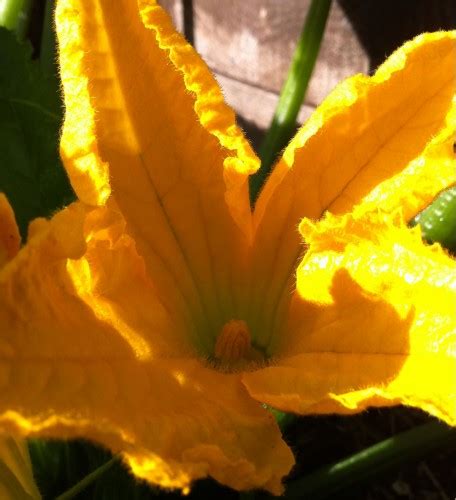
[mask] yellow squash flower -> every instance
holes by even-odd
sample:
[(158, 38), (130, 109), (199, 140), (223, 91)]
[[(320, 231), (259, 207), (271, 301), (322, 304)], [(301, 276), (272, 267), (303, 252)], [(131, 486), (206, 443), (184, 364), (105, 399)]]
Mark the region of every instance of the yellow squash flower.
[(49, 219), (32, 222), (27, 243), (17, 254), (13, 216), (3, 200), (2, 251), (9, 260), (0, 273), (0, 430), (16, 435), (65, 438), (86, 437), (122, 454), (134, 474), (154, 484), (186, 491), (193, 480), (208, 476), (239, 490), (262, 487), (276, 494), (295, 460), (265, 404), (301, 414), (358, 412), (368, 406), (413, 405), (456, 425), (456, 263), (437, 246), (424, 246), (418, 230), (409, 230), (403, 223), (423, 208), (438, 192), (456, 181), (452, 145), (455, 127), (456, 33), (444, 32), (419, 36), (394, 53), (371, 78), (360, 74), (340, 84), (293, 139), (265, 185), (253, 213), (249, 206), (248, 179), (260, 163), (244, 138), (205, 63), (173, 28), (167, 14), (151, 0), (58, 0), (56, 16), (66, 113), (61, 144), (62, 159), (80, 200)]

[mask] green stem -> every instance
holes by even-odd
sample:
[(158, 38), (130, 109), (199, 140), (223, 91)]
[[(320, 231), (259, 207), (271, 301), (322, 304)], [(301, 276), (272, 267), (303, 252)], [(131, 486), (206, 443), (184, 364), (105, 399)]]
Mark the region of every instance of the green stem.
[(251, 180), (251, 197), (252, 203), (255, 201), (262, 186), (269, 173), (278, 153), (284, 148), (294, 132), (298, 114), (303, 101), (318, 54), (332, 0), (312, 0), (288, 73), (286, 80), (282, 89), (275, 113), (270, 127), (260, 149), (261, 169)]
[(392, 437), (359, 452), (333, 465), (322, 468), (304, 478), (288, 483), (285, 498), (336, 498), (339, 493), (349, 488), (362, 483), (404, 462), (418, 459), (433, 451), (456, 442), (456, 431), (438, 422), (432, 422), (415, 428)]
[(276, 409), (269, 407), (270, 412), (271, 412), (280, 428), (283, 433), (286, 430), (288, 426), (296, 420), (296, 415), (291, 413), (286, 413)]
[(73, 498), (82, 491), (104, 474), (110, 468), (119, 461), (120, 457), (116, 455), (107, 462), (102, 465), (90, 473), (68, 490), (57, 497), (56, 496), (56, 500), (69, 500)]
[(456, 251), (456, 187), (452, 187), (440, 194), (431, 205), (426, 208), (411, 221), (411, 225), (420, 224), (422, 231), (423, 238), (430, 242), (439, 242), (446, 248), (452, 251)]
[(32, 6), (32, 0), (5, 0), (0, 3), (0, 26), (7, 28), (7, 29), (15, 31), (19, 39), (24, 39), (28, 28), (30, 11)]
[(56, 75), (56, 41), (54, 29), (53, 16), (55, 0), (46, 0), (41, 43), (40, 48), (40, 65), (43, 71), (48, 74)]

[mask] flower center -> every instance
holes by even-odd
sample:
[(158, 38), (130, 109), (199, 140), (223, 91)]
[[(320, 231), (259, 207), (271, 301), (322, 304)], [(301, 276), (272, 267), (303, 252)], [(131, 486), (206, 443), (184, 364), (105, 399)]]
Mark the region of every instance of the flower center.
[(220, 361), (229, 362), (237, 361), (248, 356), (251, 348), (251, 339), (248, 327), (245, 321), (241, 320), (229, 320), (223, 327), (216, 341), (214, 353), (215, 357)]

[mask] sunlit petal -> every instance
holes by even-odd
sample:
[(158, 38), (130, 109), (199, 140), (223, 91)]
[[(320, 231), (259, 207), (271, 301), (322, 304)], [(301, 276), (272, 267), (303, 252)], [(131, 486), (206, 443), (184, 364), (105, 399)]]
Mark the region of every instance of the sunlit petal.
[[(258, 161), (234, 121), (234, 114), (224, 103), (220, 89), (204, 63), (182, 36), (176, 33), (166, 13), (152, 1), (141, 1), (139, 12), (136, 0), (99, 0), (88, 3), (81, 0), (60, 0), (56, 16), (66, 111), (62, 142), (63, 159), (79, 197), (91, 203), (99, 203), (109, 179), (113, 194), (127, 222), (126, 230), (133, 236), (140, 253), (144, 256), (148, 271), (167, 306), (183, 316), (196, 335), (214, 336), (229, 314), (225, 309), (236, 306), (240, 285), (233, 282), (233, 267), (239, 268), (251, 235), (251, 221), (247, 177), (258, 165)], [(99, 194), (94, 198), (91, 190)]]
[(306, 220), (301, 226), (309, 248), (298, 270), (297, 287), (282, 344), (276, 348), (278, 358), (273, 366), (244, 376), (245, 383), (253, 396), (283, 410), (301, 413), (353, 413), (370, 406), (386, 406), (401, 403), (419, 407), (454, 425), (456, 421), (456, 263), (436, 245), (429, 247), (422, 243), (418, 228), (412, 231), (400, 223), (399, 215), (393, 220), (382, 213), (360, 217), (328, 217), (315, 226)]
[[(370, 77), (358, 75), (339, 84), (290, 143), (266, 184), (255, 210), (256, 228), (253, 279), (255, 294), (252, 306), (256, 311), (276, 310), (269, 322), (281, 321), (286, 311), (293, 282), (293, 271), (303, 248), (296, 227), (303, 216), (318, 220), (326, 210), (333, 213), (347, 213), (357, 206), (356, 211), (379, 208), (390, 213), (400, 207), (407, 220), (430, 202), (439, 191), (456, 182), (456, 165), (453, 150), (456, 127), (456, 113), (454, 97), (456, 86), (456, 32), (439, 32), (419, 36), (399, 49)], [(272, 333), (266, 325), (264, 343)]]

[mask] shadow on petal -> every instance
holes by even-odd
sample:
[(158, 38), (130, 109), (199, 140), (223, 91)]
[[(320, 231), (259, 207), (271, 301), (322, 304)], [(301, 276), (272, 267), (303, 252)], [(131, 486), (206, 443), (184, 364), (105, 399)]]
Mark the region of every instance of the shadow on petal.
[(305, 289), (301, 291), (302, 295), (295, 294), (290, 315), (286, 342), (279, 351), (276, 365), (244, 375), (244, 382), (252, 396), (277, 408), (301, 414), (314, 413), (315, 405), (319, 404), (318, 413), (359, 411), (366, 406), (346, 408), (334, 401), (333, 396), (374, 388), (386, 387), (400, 373), (409, 352), (409, 332), (415, 316), (415, 309), (411, 306), (399, 311), (378, 295), (366, 291), (351, 277), (347, 270), (341, 268), (333, 276), (331, 284), (325, 291), (325, 285), (313, 282), (312, 290), (313, 300), (306, 296)]

